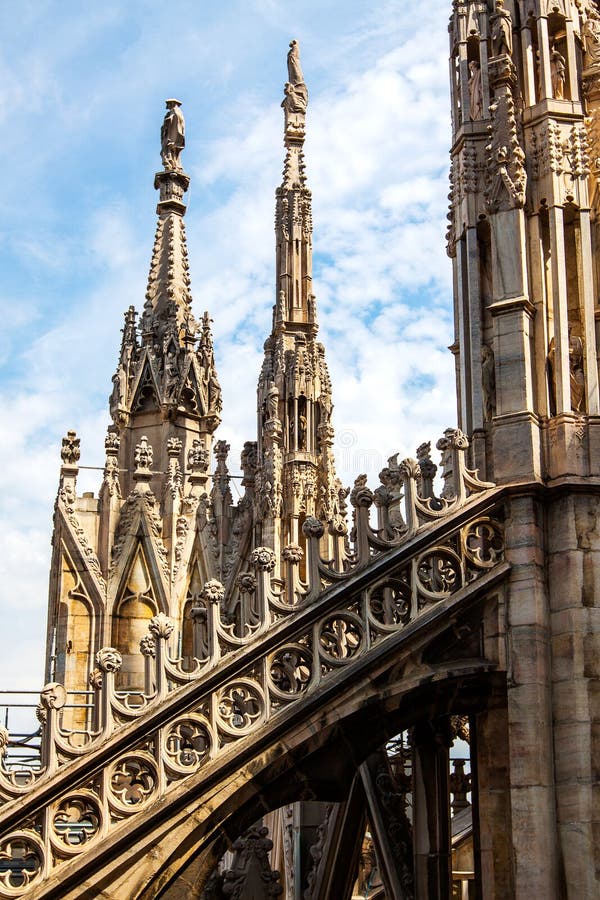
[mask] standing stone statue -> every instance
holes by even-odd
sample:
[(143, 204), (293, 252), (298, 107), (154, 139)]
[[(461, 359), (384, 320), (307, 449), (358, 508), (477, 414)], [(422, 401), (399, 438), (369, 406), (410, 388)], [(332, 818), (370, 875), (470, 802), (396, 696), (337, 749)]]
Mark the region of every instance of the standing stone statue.
[(555, 339), (553, 336), (550, 340), (546, 362), (548, 385), (549, 415), (552, 416), (556, 415), (556, 348)]
[(304, 84), (304, 78), (300, 62), (299, 45), (297, 40), (291, 40), (287, 57), (288, 75), (288, 81), (295, 86), (300, 84)]
[(308, 93), (301, 66), (299, 52), (299, 43), (295, 40), (291, 40), (287, 58), (288, 76), (288, 81), (285, 85), (284, 90), (284, 99), (281, 105), (285, 111), (286, 117), (286, 125), (291, 116), (305, 113), (307, 108), (308, 98)]
[(513, 47), (512, 26), (512, 21), (510, 13), (504, 7), (504, 0), (496, 0), (495, 12), (491, 19), (492, 56), (511, 55)]
[(572, 328), (569, 326), (569, 356), (570, 378), (571, 406), (573, 412), (579, 413), (583, 411), (585, 407), (585, 386), (584, 363), (584, 353), (583, 342), (581, 337), (572, 334)]
[(474, 121), (483, 119), (483, 103), (482, 84), (481, 69), (478, 61), (472, 60), (469, 64), (470, 76), (468, 82), (468, 86), (470, 102), (470, 119)]
[(566, 63), (565, 59), (555, 46), (553, 45), (550, 58), (551, 76), (552, 94), (555, 99), (564, 99), (564, 91), (566, 68)]
[(586, 67), (596, 66), (600, 64), (600, 21), (589, 15), (586, 21), (583, 31), (585, 53)]
[(281, 105), (287, 114), (301, 113), (305, 113), (307, 108), (308, 98), (306, 88), (302, 84), (299, 89), (294, 85), (288, 82), (284, 88), (284, 99)]
[(185, 145), (185, 122), (181, 108), (181, 102), (175, 99), (167, 99), (166, 104), (167, 109), (161, 129), (161, 157), (165, 170), (181, 170), (179, 158), (182, 150)]
[(491, 421), (496, 411), (496, 394), (495, 371), (495, 363), (493, 351), (489, 345), (483, 344), (481, 347), (481, 364), (484, 419), (487, 422)]

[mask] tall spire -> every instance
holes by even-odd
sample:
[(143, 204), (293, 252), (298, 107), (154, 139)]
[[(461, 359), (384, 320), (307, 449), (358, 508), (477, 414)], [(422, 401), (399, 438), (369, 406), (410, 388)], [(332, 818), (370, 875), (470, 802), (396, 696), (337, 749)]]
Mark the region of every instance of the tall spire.
[(160, 191), (157, 209), (158, 221), (148, 281), (142, 326), (145, 335), (162, 338), (169, 327), (182, 338), (189, 337), (196, 327), (191, 312), (191, 299), (188, 257), (185, 230), (183, 219), (186, 209), (183, 199), (191, 181), (181, 166), (180, 155), (185, 143), (185, 124), (180, 101), (170, 98), (166, 103), (167, 109), (161, 130), (161, 156), (165, 170), (156, 174), (153, 186)]
[(311, 193), (306, 184), (304, 155), (305, 123), (308, 100), (308, 93), (301, 67), (298, 41), (292, 40), (287, 58), (288, 81), (285, 85), (282, 106), (284, 113), (284, 141), (286, 152), (282, 185), (276, 190), (277, 296), (276, 320), (280, 323), (315, 323), (314, 298), (312, 294), (312, 214)]
[[(131, 306), (126, 314), (119, 363), (114, 377), (110, 406), (115, 427), (120, 431), (129, 427), (140, 427), (154, 442), (176, 436), (186, 445), (201, 436), (208, 451), (211, 436), (220, 421), (221, 393), (215, 369), (209, 314), (205, 312), (201, 324), (193, 317), (187, 245), (183, 218), (187, 209), (183, 199), (191, 181), (183, 169), (180, 157), (185, 144), (185, 124), (180, 101), (169, 98), (161, 132), (161, 155), (163, 169), (155, 174), (154, 186), (159, 192), (157, 211), (158, 219), (143, 313), (137, 326), (135, 309)], [(138, 435), (121, 442), (121, 453), (127, 455), (138, 439)], [(153, 428), (161, 434), (151, 435)]]
[(258, 387), (258, 466), (256, 476), (257, 508), (261, 540), (278, 552), (284, 543), (301, 543), (303, 519), (314, 515), (329, 524), (342, 519), (343, 501), (341, 485), (336, 477), (332, 447), (333, 442), (331, 389), (323, 346), (316, 341), (317, 327), (315, 298), (312, 292), (312, 226), (311, 193), (307, 186), (303, 151), (308, 93), (301, 67), (298, 41), (290, 42), (287, 60), (288, 80), (284, 89), (284, 141), (286, 152), (282, 183), (276, 190), (276, 297), (272, 332), (265, 344), (265, 355)]

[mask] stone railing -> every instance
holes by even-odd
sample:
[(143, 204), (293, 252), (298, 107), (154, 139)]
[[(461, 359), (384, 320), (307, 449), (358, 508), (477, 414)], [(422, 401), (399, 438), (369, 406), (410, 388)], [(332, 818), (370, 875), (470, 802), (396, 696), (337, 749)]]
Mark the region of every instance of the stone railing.
[[(455, 504), (449, 513), (390, 552), (348, 575), (343, 581), (289, 616), (281, 615), (281, 600), (269, 578), (274, 556), (262, 547), (255, 551), (257, 614), (272, 626), (243, 647), (220, 618), (221, 586), (212, 581), (205, 585), (198, 643), (207, 653), (201, 661), (203, 678), (186, 675), (168, 650), (175, 624), (162, 614), (151, 620), (148, 633), (140, 645), (146, 661), (145, 687), (133, 696), (116, 688), (115, 681), (122, 657), (113, 647), (99, 650), (93, 681), (97, 701), (95, 727), (84, 736), (62, 728), (62, 712), (67, 696), (61, 684), (48, 684), (41, 693), (40, 717), (43, 722), (42, 768), (0, 769), (0, 793), (6, 803), (0, 816), (0, 897), (20, 897), (62, 865), (144, 810), (153, 801), (205, 767), (212, 769), (231, 749), (232, 743), (250, 741), (292, 706), (311, 702), (332, 679), (351, 685), (355, 669), (381, 657), (387, 641), (391, 650), (406, 628), (412, 630), (460, 593), (465, 596), (484, 589), (504, 573), (502, 511), (490, 490), (471, 503)], [(308, 566), (323, 568), (318, 553), (319, 535), (307, 534)], [(357, 505), (356, 529), (364, 528), (360, 518), (367, 506)], [(90, 778), (88, 769), (104, 771), (102, 778)], [(8, 743), (6, 730), (0, 731), (0, 745)]]

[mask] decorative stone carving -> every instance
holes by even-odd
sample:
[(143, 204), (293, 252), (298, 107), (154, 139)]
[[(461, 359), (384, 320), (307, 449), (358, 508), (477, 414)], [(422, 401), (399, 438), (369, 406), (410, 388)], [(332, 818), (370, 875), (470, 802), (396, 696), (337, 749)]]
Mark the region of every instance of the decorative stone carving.
[(399, 465), (399, 472), (402, 478), (417, 480), (421, 478), (421, 471), (417, 460), (410, 458), (405, 458)]
[(370, 835), (366, 835), (362, 844), (359, 859), (358, 884), (358, 890), (360, 895), (368, 895), (377, 866), (377, 861), (374, 844)]
[(121, 669), (122, 663), (122, 657), (119, 651), (111, 647), (103, 647), (96, 654), (96, 664), (102, 672), (116, 673)]
[(473, 122), (483, 119), (483, 102), (482, 83), (481, 68), (478, 61), (472, 60), (469, 64), (470, 75), (468, 85), (470, 104), (470, 118)]
[(167, 477), (167, 488), (173, 500), (181, 493), (182, 481), (181, 469), (178, 458), (183, 446), (180, 438), (173, 437), (168, 439), (167, 444), (167, 452), (169, 459)]
[(485, 198), (488, 209), (492, 212), (513, 208), (522, 208), (525, 202), (527, 178), (524, 164), (525, 156), (518, 137), (517, 122), (513, 93), (516, 83), (515, 69), (510, 59), (500, 58), (490, 64), (490, 85), (494, 92), (494, 100), (490, 105), (491, 124), (488, 128), (491, 139), (485, 149), (487, 162)]
[(441, 465), (444, 487), (440, 495), (442, 499), (452, 499), (456, 494), (456, 489), (454, 481), (453, 462), (453, 453), (452, 455), (454, 429), (446, 429), (443, 437), (439, 439), (436, 445), (437, 449), (442, 452)]
[(153, 461), (153, 449), (149, 442), (145, 434), (135, 448), (134, 461), (137, 469), (147, 470), (151, 470)]
[(553, 45), (550, 56), (551, 78), (552, 94), (555, 99), (564, 99), (564, 91), (566, 72), (566, 60), (554, 45)]
[(222, 603), (225, 598), (225, 589), (221, 582), (215, 579), (211, 579), (205, 583), (200, 595), (203, 600), (214, 603)]
[(237, 578), (237, 585), (240, 593), (245, 593), (247, 594), (254, 593), (256, 589), (256, 578), (254, 574), (249, 572), (241, 572)]
[(175, 99), (167, 99), (166, 104), (167, 109), (161, 129), (161, 157), (165, 171), (181, 171), (180, 154), (185, 145), (185, 124), (180, 101)]
[(73, 531), (78, 544), (89, 571), (94, 575), (102, 592), (106, 591), (106, 585), (98, 558), (85, 533), (75, 509), (75, 505), (77, 500), (73, 483), (66, 478), (61, 476), (61, 481), (56, 504), (61, 503), (66, 518)]
[(600, 20), (594, 12), (590, 11), (587, 16), (583, 29), (583, 37), (585, 52), (585, 58), (586, 68), (600, 65)]
[(420, 495), (425, 498), (431, 498), (434, 496), (433, 485), (433, 481), (437, 472), (437, 466), (432, 460), (430, 455), (431, 451), (431, 442), (425, 442), (416, 449), (416, 456), (421, 476)]
[(43, 708), (47, 710), (52, 709), (59, 710), (63, 708), (67, 701), (67, 693), (63, 685), (55, 682), (52, 682), (45, 685), (40, 694), (40, 702)]
[(283, 894), (279, 872), (271, 870), (268, 855), (274, 844), (268, 837), (268, 829), (263, 827), (249, 829), (232, 844), (233, 856), (232, 867), (224, 873), (223, 894), (233, 900), (268, 900)]
[(496, 0), (495, 8), (495, 12), (490, 18), (490, 29), (492, 44), (492, 56), (500, 56), (504, 54), (511, 56), (513, 47), (512, 22), (510, 12), (504, 8), (504, 0)]
[(303, 534), (307, 537), (314, 537), (320, 539), (324, 534), (324, 525), (320, 520), (313, 516), (309, 516), (305, 520), (302, 526)]
[(481, 366), (483, 405), (484, 420), (489, 423), (495, 414), (496, 410), (495, 360), (492, 348), (486, 344), (482, 344), (481, 349)]
[(287, 57), (288, 79), (291, 84), (296, 86), (304, 83), (304, 78), (301, 66), (298, 41), (294, 39), (290, 42)]
[(149, 490), (144, 492), (133, 491), (123, 505), (114, 538), (111, 561), (111, 570), (116, 567), (131, 531), (134, 521), (139, 514), (144, 515), (148, 524), (153, 545), (159, 565), (166, 580), (170, 580), (170, 572), (166, 548), (162, 539), (162, 520), (157, 509), (158, 505), (156, 496)]
[(584, 351), (582, 338), (572, 333), (572, 329), (570, 326), (569, 331), (569, 358), (571, 401), (571, 405), (573, 412), (579, 413), (584, 411), (585, 407), (585, 386), (584, 363)]
[(214, 475), (212, 495), (213, 503), (217, 501), (224, 507), (230, 506), (233, 502), (229, 486), (230, 482), (230, 476), (227, 461), (230, 446), (225, 440), (220, 440), (215, 443), (214, 452), (217, 459), (217, 467)]
[(61, 459), (64, 466), (76, 466), (80, 458), (80, 438), (78, 438), (74, 430), (70, 430), (62, 440), (61, 453)]
[(481, 168), (478, 162), (476, 147), (471, 143), (467, 143), (464, 148), (460, 156), (460, 181), (459, 186), (461, 195), (473, 194), (478, 190), (479, 184), (479, 176)]
[(241, 456), (241, 466), (243, 473), (243, 477), (242, 484), (247, 488), (254, 485), (258, 461), (258, 447), (256, 441), (245, 441)]
[(333, 809), (333, 804), (328, 804), (326, 808), (324, 820), (319, 825), (317, 829), (317, 841), (310, 847), (311, 865), (307, 879), (307, 887), (303, 893), (304, 900), (318, 900), (315, 891), (317, 886), (319, 870), (323, 856), (327, 840), (330, 819)]
[(96, 690), (100, 690), (103, 686), (103, 674), (102, 670), (98, 668), (94, 668), (90, 673), (88, 679), (88, 683), (90, 687)]
[(148, 627), (150, 634), (154, 636), (156, 639), (167, 640), (173, 632), (174, 628), (174, 624), (172, 620), (162, 612), (160, 612), (150, 620)]
[(109, 430), (105, 439), (105, 446), (106, 454), (105, 465), (103, 473), (103, 487), (107, 492), (109, 496), (115, 496), (120, 498), (121, 494), (119, 478), (118, 453), (120, 444), (119, 435)]
[(353, 507), (368, 507), (372, 505), (374, 501), (374, 496), (372, 491), (367, 486), (367, 474), (361, 474), (355, 479), (354, 486), (350, 495), (350, 502)]
[(287, 562), (295, 564), (299, 563), (303, 559), (304, 553), (301, 547), (296, 544), (290, 544), (283, 548), (282, 553), (283, 559)]
[(140, 641), (140, 651), (143, 656), (153, 658), (156, 656), (156, 644), (155, 640), (153, 636), (149, 634), (144, 636)]
[(200, 439), (194, 439), (191, 447), (188, 452), (187, 459), (188, 468), (191, 472), (204, 474), (208, 471), (210, 456), (209, 452), (204, 446)]
[(251, 552), (250, 561), (257, 569), (267, 572), (271, 572), (275, 569), (276, 560), (274, 552), (270, 548), (264, 547), (257, 547)]

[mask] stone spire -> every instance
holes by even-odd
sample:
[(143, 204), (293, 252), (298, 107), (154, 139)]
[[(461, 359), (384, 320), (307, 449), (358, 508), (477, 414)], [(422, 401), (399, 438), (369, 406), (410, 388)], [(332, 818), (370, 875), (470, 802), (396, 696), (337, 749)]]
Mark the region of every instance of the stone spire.
[(184, 340), (194, 337), (196, 325), (191, 314), (191, 298), (189, 268), (184, 219), (186, 208), (182, 198), (189, 187), (190, 179), (183, 169), (179, 158), (185, 142), (185, 124), (178, 100), (166, 100), (167, 110), (161, 131), (161, 156), (165, 170), (155, 175), (154, 187), (160, 191), (157, 209), (158, 220), (149, 276), (142, 326), (145, 335), (162, 338), (167, 330), (171, 330)]
[(277, 323), (315, 324), (314, 298), (312, 294), (312, 218), (311, 193), (306, 184), (304, 156), (305, 120), (308, 101), (308, 91), (304, 81), (300, 63), (298, 42), (294, 40), (290, 44), (288, 55), (288, 81), (285, 85), (282, 106), (284, 113), (284, 140), (286, 151), (282, 185), (276, 190), (277, 294), (276, 319)]
[(316, 342), (317, 326), (315, 297), (312, 292), (312, 226), (311, 193), (307, 186), (303, 151), (308, 93), (300, 63), (298, 42), (293, 40), (288, 53), (288, 79), (284, 89), (284, 141), (286, 152), (282, 183), (276, 190), (276, 296), (272, 332), (265, 344), (265, 355), (258, 387), (258, 427), (257, 512), (262, 532), (262, 541), (278, 551), (281, 542), (302, 542), (301, 527), (305, 517), (315, 516), (328, 523), (340, 518), (340, 484), (335, 475), (332, 447), (334, 434), (330, 424), (332, 408), (330, 381), (322, 345)]
[[(169, 99), (161, 131), (161, 157), (164, 169), (155, 175), (154, 186), (159, 192), (158, 219), (143, 313), (138, 326), (134, 307), (127, 310), (118, 367), (113, 379), (113, 390), (110, 400), (111, 414), (117, 430), (139, 426), (146, 434), (156, 429), (161, 432), (149, 436), (152, 443), (163, 443), (172, 436), (182, 439), (186, 451), (200, 437), (209, 451), (209, 439), (220, 421), (221, 393), (215, 367), (209, 314), (205, 312), (200, 325), (193, 316), (191, 306), (192, 300), (184, 217), (186, 209), (183, 199), (191, 181), (182, 166), (180, 156), (185, 143), (185, 124), (179, 100)], [(121, 441), (121, 452), (129, 455), (141, 435), (137, 434), (130, 440)], [(122, 468), (129, 468), (123, 458)]]

